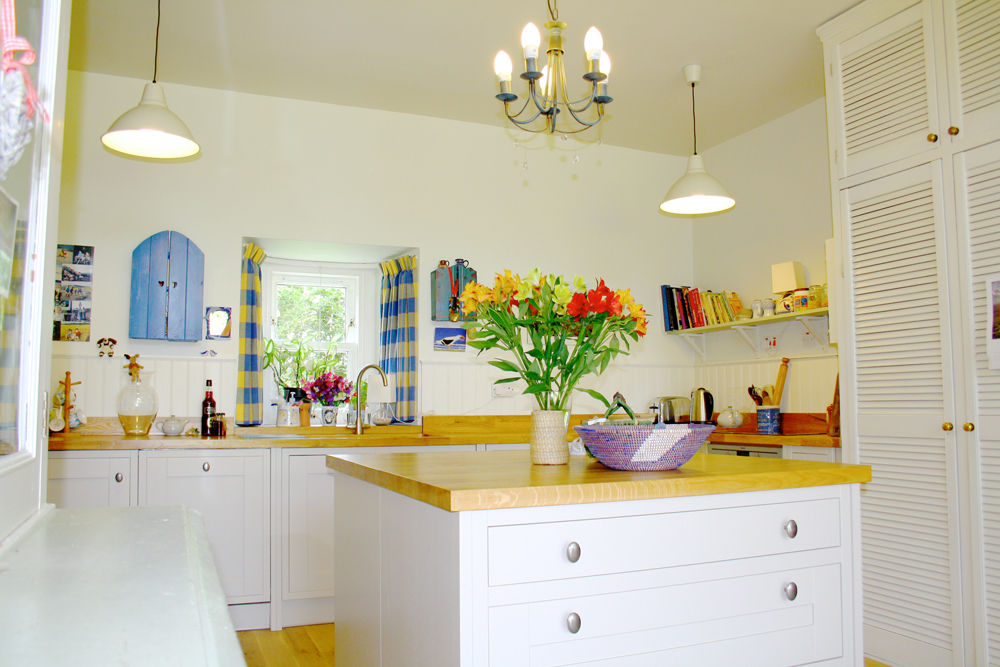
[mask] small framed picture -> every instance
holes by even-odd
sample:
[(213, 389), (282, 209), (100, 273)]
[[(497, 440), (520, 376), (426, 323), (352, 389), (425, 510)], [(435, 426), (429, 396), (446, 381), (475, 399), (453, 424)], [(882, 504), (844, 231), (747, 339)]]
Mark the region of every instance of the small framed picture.
[(467, 333), (465, 329), (460, 327), (435, 327), (434, 346), (434, 350), (451, 351), (462, 351), (466, 350)]
[(206, 326), (206, 333), (205, 338), (209, 340), (227, 339), (231, 338), (231, 308), (227, 307), (207, 307), (205, 316)]

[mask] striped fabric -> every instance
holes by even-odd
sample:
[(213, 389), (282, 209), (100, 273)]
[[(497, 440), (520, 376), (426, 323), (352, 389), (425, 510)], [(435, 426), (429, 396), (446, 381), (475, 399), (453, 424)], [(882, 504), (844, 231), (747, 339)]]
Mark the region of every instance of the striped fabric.
[(396, 417), (399, 421), (412, 422), (416, 419), (416, 357), (417, 353), (416, 344), (416, 256), (405, 256), (380, 263), (383, 276), (380, 310), (380, 365), (390, 376), (396, 387)]
[(20, 338), (22, 291), (23, 257), (25, 249), (26, 234), (23, 222), (18, 221), (15, 237), (13, 262), (8, 296), (0, 299), (0, 455), (15, 452), (19, 449), (17, 433), (18, 400), (20, 361)]
[(261, 263), (265, 257), (264, 251), (252, 243), (248, 243), (244, 250), (241, 274), (240, 326), (237, 388), (237, 400), (235, 424), (243, 426), (261, 425), (263, 419), (262, 366), (261, 311)]

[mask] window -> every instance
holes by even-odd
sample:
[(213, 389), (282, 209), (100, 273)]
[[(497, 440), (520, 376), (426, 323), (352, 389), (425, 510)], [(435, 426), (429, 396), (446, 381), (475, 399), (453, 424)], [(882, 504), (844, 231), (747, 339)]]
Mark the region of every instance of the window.
[(274, 259), (267, 258), (262, 265), (263, 313), (263, 334), (278, 346), (296, 348), (300, 342), (311, 351), (305, 367), (308, 375), (300, 380), (312, 379), (311, 370), (318, 360), (328, 356), (333, 358), (332, 371), (351, 380), (364, 364), (375, 360), (377, 353), (378, 321), (378, 270), (374, 266)]

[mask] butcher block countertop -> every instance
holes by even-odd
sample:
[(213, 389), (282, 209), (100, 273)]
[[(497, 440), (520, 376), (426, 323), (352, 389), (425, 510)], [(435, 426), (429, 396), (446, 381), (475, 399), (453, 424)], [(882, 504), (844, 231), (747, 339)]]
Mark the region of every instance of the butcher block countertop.
[[(222, 438), (202, 438), (198, 435), (166, 436), (157, 432), (155, 427), (145, 436), (125, 436), (116, 417), (96, 417), (68, 433), (54, 433), (49, 436), (49, 451), (58, 451), (165, 449), (221, 449), (422, 446), (528, 443), (530, 431), (530, 415), (494, 415), (460, 416), (426, 415), (422, 424), (365, 427), (363, 435), (357, 437), (351, 428), (326, 426), (300, 427), (236, 427), (230, 422), (227, 436)], [(711, 435), (710, 442), (839, 447), (839, 439), (823, 435), (795, 434), (776, 436), (760, 436), (748, 431), (750, 425), (746, 423), (741, 429), (719, 429)], [(579, 424), (594, 415), (572, 415), (567, 440), (577, 438), (571, 426)], [(198, 423), (198, 418), (187, 418), (190, 426)], [(810, 426), (815, 434), (815, 424)]]
[(376, 453), (328, 455), (327, 466), (334, 470), (449, 511), (476, 510), (560, 505), (703, 495), (868, 482), (872, 472), (869, 466), (785, 459), (750, 458), (700, 454), (676, 471), (634, 472), (612, 470), (586, 456), (571, 456), (569, 465), (532, 465), (527, 450), (473, 452)]

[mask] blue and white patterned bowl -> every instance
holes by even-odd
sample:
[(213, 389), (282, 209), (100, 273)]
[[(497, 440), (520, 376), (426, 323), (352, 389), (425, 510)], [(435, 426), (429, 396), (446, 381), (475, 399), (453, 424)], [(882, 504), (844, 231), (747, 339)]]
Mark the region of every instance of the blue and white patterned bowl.
[(588, 450), (603, 464), (612, 469), (634, 471), (674, 470), (689, 461), (716, 427), (712, 424), (694, 423), (645, 425), (602, 424), (574, 426)]

